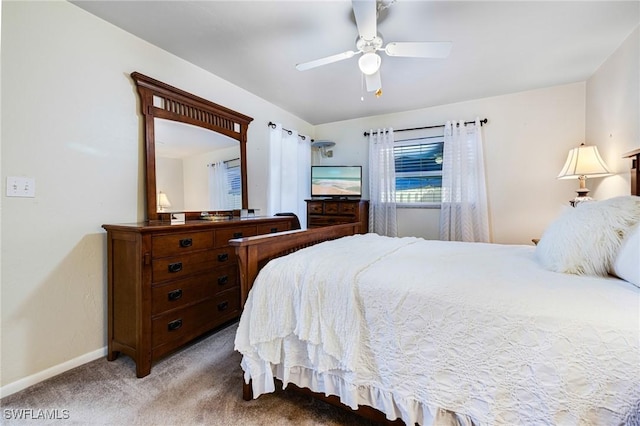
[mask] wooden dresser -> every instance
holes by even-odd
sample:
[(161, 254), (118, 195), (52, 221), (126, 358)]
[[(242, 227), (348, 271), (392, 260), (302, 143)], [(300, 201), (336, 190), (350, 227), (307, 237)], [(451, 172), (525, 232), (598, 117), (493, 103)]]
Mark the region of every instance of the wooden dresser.
[(121, 352), (134, 359), (138, 378), (150, 374), (152, 363), (200, 335), (238, 317), (241, 312), (238, 267), (234, 248), (229, 246), (228, 239), (285, 231), (292, 228), (292, 217), (270, 217), (262, 218), (236, 219), (218, 222), (196, 220), (173, 226), (166, 222), (102, 225), (107, 232), (108, 268), (108, 360), (115, 360)]
[(348, 223), (361, 222), (359, 233), (368, 233), (368, 208), (369, 204), (368, 200), (352, 199), (313, 199), (311, 200), (305, 200), (307, 204), (307, 228), (314, 228)]

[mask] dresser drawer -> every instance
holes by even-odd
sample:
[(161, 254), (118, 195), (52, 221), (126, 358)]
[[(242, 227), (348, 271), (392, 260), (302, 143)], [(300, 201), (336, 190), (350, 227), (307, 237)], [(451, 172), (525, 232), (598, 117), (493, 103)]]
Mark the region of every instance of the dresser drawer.
[(257, 235), (257, 227), (254, 225), (250, 226), (241, 226), (225, 229), (215, 230), (215, 247), (223, 247), (228, 246), (228, 240), (236, 238), (248, 237)]
[(257, 233), (260, 235), (279, 232), (286, 231), (290, 229), (289, 222), (285, 221), (283, 222), (273, 222), (271, 223), (258, 225), (258, 229)]
[(239, 285), (238, 273), (238, 265), (234, 264), (232, 265), (215, 269), (213, 272), (213, 279), (214, 293), (217, 294), (235, 287)]
[[(176, 341), (180, 342), (191, 339), (216, 326), (240, 315), (240, 297), (239, 288), (234, 288), (197, 304), (156, 317), (152, 321), (152, 347), (158, 347)], [(154, 351), (154, 355), (165, 350), (159, 351)]]
[(358, 208), (358, 204), (354, 203), (340, 203), (339, 206), (339, 213), (344, 214), (351, 214), (355, 215), (356, 213)]
[(217, 267), (236, 264), (236, 257), (233, 249), (229, 247), (225, 248), (208, 250), (207, 251), (191, 253), (179, 256), (157, 259), (152, 259), (152, 282), (156, 283), (168, 280), (178, 279), (202, 272), (209, 271)]
[(325, 202), (324, 205), (324, 214), (335, 214), (339, 213), (339, 203), (335, 202)]
[(152, 287), (152, 315), (156, 316), (170, 310), (179, 309), (185, 306), (199, 302), (205, 299), (213, 297), (220, 293), (238, 285), (238, 274), (236, 265), (226, 267), (218, 268), (212, 271), (192, 276), (187, 278)]
[(320, 202), (309, 202), (307, 203), (308, 213), (311, 214), (322, 214), (323, 212), (323, 202), (319, 201)]
[(340, 216), (336, 215), (334, 216), (315, 216), (309, 217), (308, 227), (321, 227), (335, 225), (340, 224), (353, 223), (353, 217), (345, 216)]
[(185, 253), (201, 250), (211, 249), (214, 245), (214, 235), (213, 231), (208, 231), (204, 232), (183, 233), (157, 236), (152, 236), (152, 256), (157, 257), (174, 256), (178, 254)]

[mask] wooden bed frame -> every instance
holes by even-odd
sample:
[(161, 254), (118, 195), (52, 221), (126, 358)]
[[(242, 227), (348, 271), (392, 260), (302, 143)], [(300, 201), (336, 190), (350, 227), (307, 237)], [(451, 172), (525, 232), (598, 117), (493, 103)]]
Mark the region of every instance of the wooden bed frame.
[(241, 305), (244, 306), (248, 294), (259, 271), (269, 260), (286, 255), (321, 242), (335, 239), (359, 233), (360, 222), (305, 230), (286, 231), (275, 234), (267, 234), (258, 236), (233, 239), (229, 241), (230, 245), (235, 247), (240, 269)]
[[(288, 231), (270, 235), (265, 235), (235, 239), (230, 240), (230, 245), (235, 246), (239, 264), (241, 293), (241, 304), (244, 305), (249, 291), (260, 269), (270, 260), (322, 242), (360, 233), (360, 222), (305, 230)], [(380, 424), (399, 425), (404, 424), (401, 420), (389, 421), (383, 413), (371, 407), (365, 406), (359, 406), (355, 413), (364, 418), (372, 420)], [(328, 396), (320, 393), (313, 392), (308, 389), (289, 384), (295, 390), (326, 402), (330, 404), (354, 412), (351, 408), (341, 403), (338, 397), (332, 395)], [(247, 384), (243, 380), (243, 399), (247, 401), (254, 399), (251, 384)]]
[[(241, 302), (243, 306), (259, 270), (271, 259), (285, 255), (321, 242), (359, 233), (360, 229), (360, 223), (354, 223), (306, 230), (289, 231), (271, 235), (266, 235), (230, 240), (230, 245), (235, 246), (240, 268)], [(640, 196), (640, 149), (623, 154), (623, 158), (632, 158), (631, 175), (631, 195)], [(383, 413), (371, 407), (360, 405), (357, 414), (365, 418), (384, 424), (405, 424), (402, 420), (389, 421)], [(350, 407), (342, 404), (337, 396), (328, 396), (295, 386), (289, 385), (298, 391), (312, 396), (334, 405), (352, 411)], [(253, 396), (251, 383), (247, 384), (243, 381), (243, 399), (249, 401)]]
[(640, 196), (640, 148), (632, 151), (628, 152), (623, 155), (623, 158), (632, 158), (631, 173), (631, 195), (636, 195)]

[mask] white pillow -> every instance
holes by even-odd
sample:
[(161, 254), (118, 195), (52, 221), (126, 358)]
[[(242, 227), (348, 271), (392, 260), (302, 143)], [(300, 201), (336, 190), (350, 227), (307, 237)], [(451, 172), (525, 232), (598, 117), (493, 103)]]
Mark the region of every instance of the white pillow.
[(545, 230), (536, 248), (536, 256), (544, 268), (552, 271), (582, 275), (607, 275), (617, 254), (622, 240), (632, 227), (640, 221), (640, 196), (623, 196), (601, 201), (595, 201), (578, 204), (576, 208), (568, 209)]
[(639, 287), (640, 287), (640, 224), (638, 224), (629, 232), (623, 241), (616, 257), (613, 263), (611, 273)]

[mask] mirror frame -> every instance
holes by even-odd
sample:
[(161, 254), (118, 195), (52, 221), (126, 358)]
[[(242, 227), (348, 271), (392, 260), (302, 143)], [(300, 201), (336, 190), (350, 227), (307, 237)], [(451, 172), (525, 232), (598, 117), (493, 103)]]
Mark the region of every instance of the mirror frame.
[[(248, 209), (246, 153), (247, 131), (252, 118), (149, 77), (137, 72), (132, 72), (131, 77), (135, 82), (140, 99), (141, 112), (144, 118), (144, 134), (146, 153), (146, 188), (147, 220), (169, 220), (170, 213), (157, 212), (156, 164), (155, 159), (155, 131), (154, 118), (160, 118), (189, 124), (211, 130), (239, 141), (240, 147), (240, 164), (242, 199), (242, 209)], [(187, 219), (198, 219), (202, 211), (196, 212), (184, 212)], [(163, 101), (161, 106), (154, 105), (154, 98), (159, 98)]]

